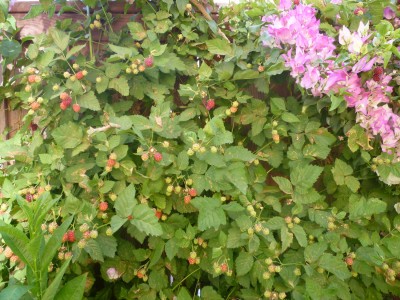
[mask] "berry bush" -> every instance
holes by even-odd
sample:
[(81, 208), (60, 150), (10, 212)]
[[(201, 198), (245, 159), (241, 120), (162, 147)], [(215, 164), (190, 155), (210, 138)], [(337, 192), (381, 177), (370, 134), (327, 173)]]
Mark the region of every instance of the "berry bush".
[(9, 139), (0, 142), (0, 163), (4, 164), (0, 177), (0, 277), (0, 299), (286, 299), (396, 299), (400, 294), (400, 154), (399, 77), (400, 53), (397, 47), (400, 35), (397, 3), (387, 0), (352, 1), (348, 0), (264, 0), (241, 3), (221, 8), (216, 16), (210, 3), (194, 0), (135, 0), (137, 12), (120, 32), (113, 31), (114, 17), (109, 13), (107, 0), (84, 0), (85, 9), (66, 2), (45, 0), (32, 8), (27, 17), (34, 17), (44, 12), (52, 16), (58, 4), (62, 12), (73, 11), (82, 16), (82, 23), (63, 18), (46, 33), (19, 40), (14, 17), (8, 13), (7, 1), (0, 5), (0, 52), (2, 56), (3, 84), (0, 88), (0, 99), (11, 107), (26, 110), (20, 130)]

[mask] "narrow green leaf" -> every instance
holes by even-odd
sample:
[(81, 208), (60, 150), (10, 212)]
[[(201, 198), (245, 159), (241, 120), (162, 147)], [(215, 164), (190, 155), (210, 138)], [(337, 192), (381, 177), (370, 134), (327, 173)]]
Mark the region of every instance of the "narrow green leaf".
[(52, 282), (48, 287), (45, 292), (45, 293), (41, 299), (42, 300), (54, 300), (55, 297), (57, 293), (58, 289), (60, 285), (65, 272), (71, 260), (72, 259), (67, 259), (69, 260), (66, 260), (58, 271), (57, 275), (56, 276)]
[(66, 283), (57, 294), (55, 298), (55, 300), (81, 300), (83, 297), (86, 281), (87, 275), (86, 273), (74, 278)]

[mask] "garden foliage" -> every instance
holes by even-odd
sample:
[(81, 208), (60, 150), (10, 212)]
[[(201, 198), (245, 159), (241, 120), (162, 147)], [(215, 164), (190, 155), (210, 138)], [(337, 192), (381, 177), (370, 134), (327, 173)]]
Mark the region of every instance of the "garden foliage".
[[(387, 299), (400, 294), (400, 222), (398, 202), (400, 175), (399, 148), (398, 83), (400, 20), (396, 18), (397, 7), (388, 0), (351, 1), (329, 0), (254, 1), (221, 8), (214, 20), (210, 15), (213, 8), (206, 3), (184, 0), (134, 1), (137, 12), (120, 32), (114, 31), (107, 1), (83, 0), (89, 11), (62, 2), (61, 12), (72, 11), (82, 16), (82, 22), (63, 19), (45, 33), (17, 41), (18, 30), (6, 4), (0, 4), (1, 53), (4, 83), (0, 88), (0, 99), (13, 107), (27, 110), (20, 129), (11, 138), (0, 143), (0, 162), (5, 164), (0, 177), (0, 231), (3, 242), (0, 269), (3, 299), (180, 299)], [(33, 6), (27, 17), (33, 17), (44, 12), (52, 16), (57, 8), (52, 1), (41, 1), (40, 5)]]

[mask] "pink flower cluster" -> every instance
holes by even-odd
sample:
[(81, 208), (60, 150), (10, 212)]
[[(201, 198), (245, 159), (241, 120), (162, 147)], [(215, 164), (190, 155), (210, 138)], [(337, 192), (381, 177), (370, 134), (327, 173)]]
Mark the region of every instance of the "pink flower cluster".
[(275, 15), (264, 17), (263, 20), (271, 24), (262, 30), (267, 30), (269, 35), (273, 37), (275, 46), (279, 47), (286, 46), (290, 49), (283, 56), (286, 66), (290, 68), (292, 77), (296, 78), (298, 84), (307, 89), (311, 89), (314, 95), (320, 95), (318, 88), (318, 84), (321, 79), (321, 70), (325, 68), (324, 66), (332, 56), (335, 49), (334, 39), (320, 33), (319, 28), (320, 22), (315, 18), (316, 11), (312, 7), (300, 4), (291, 10), (292, 1), (285, 0), (281, 2), (280, 8), (285, 10), (279, 16)]
[[(264, 17), (263, 21), (270, 23), (263, 30), (271, 39), (266, 44), (286, 49), (286, 53), (282, 55), (286, 65), (290, 70), (292, 75), (300, 86), (310, 90), (314, 96), (318, 96), (330, 94), (336, 94), (345, 91), (345, 99), (348, 106), (355, 109), (357, 116), (357, 121), (368, 133), (372, 137), (379, 135), (382, 140), (381, 147), (383, 151), (391, 153), (394, 148), (400, 157), (400, 117), (392, 111), (389, 105), (392, 89), (389, 85), (392, 77), (383, 75), (381, 80), (377, 81), (370, 79), (363, 84), (357, 73), (370, 71), (378, 58), (365, 56), (352, 66), (335, 64), (332, 58), (336, 56), (335, 51), (334, 39), (319, 32), (319, 22), (316, 18), (316, 10), (308, 5), (299, 4), (293, 7), (291, 1), (281, 0), (280, 14)], [(342, 45), (349, 46), (355, 38), (360, 37), (361, 47), (366, 40), (368, 26), (361, 23), (358, 33), (349, 33), (347, 28), (341, 31)]]

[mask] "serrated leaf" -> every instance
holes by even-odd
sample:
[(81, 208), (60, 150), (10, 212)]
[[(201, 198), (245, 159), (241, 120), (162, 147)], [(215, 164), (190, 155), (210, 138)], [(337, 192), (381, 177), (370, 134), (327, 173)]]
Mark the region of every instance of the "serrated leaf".
[(132, 215), (133, 209), (136, 205), (137, 204), (137, 200), (135, 199), (136, 191), (135, 187), (132, 183), (122, 191), (118, 196), (118, 197), (115, 202), (114, 207), (116, 211), (117, 215), (123, 218), (127, 218), (128, 216)]
[(101, 109), (100, 104), (93, 91), (89, 91), (89, 92), (84, 94), (77, 97), (77, 101), (79, 105), (83, 108), (86, 108), (94, 111), (98, 111)]
[(206, 44), (209, 52), (213, 54), (233, 56), (233, 50), (231, 46), (228, 41), (221, 39), (218, 38), (216, 39), (206, 41)]
[(87, 253), (89, 254), (92, 259), (97, 261), (104, 262), (104, 258), (100, 246), (97, 241), (93, 239), (90, 239), (86, 241), (86, 244), (84, 248)]
[(286, 224), (283, 218), (281, 217), (275, 216), (277, 217), (273, 217), (269, 219), (268, 219), (265, 225), (268, 229), (272, 230), (276, 230), (282, 228)]
[(300, 122), (299, 118), (293, 114), (288, 112), (284, 112), (281, 116), (282, 120), (289, 123), (295, 123)]
[(226, 225), (226, 217), (224, 211), (221, 206), (221, 201), (217, 199), (213, 198), (201, 197), (197, 197), (191, 201), (191, 204), (199, 210), (198, 225), (199, 230), (204, 230), (212, 228), (218, 229), (220, 225)]
[(12, 60), (18, 57), (22, 50), (21, 44), (16, 41), (12, 40), (4, 40), (0, 42), (0, 54), (6, 58)]
[(282, 247), (281, 252), (283, 252), (287, 250), (289, 248), (293, 241), (293, 233), (289, 232), (288, 228), (285, 226), (281, 228), (281, 237)]
[(80, 144), (81, 144), (83, 137), (83, 131), (82, 127), (81, 127), (75, 123), (71, 122), (62, 125), (53, 130), (53, 131), (52, 135), (58, 145), (65, 149), (69, 149), (74, 148)]
[(105, 71), (105, 75), (109, 78), (111, 79), (116, 77), (120, 74), (121, 70), (121, 68), (119, 64), (108, 64), (106, 67)]
[(321, 257), (319, 261), (319, 266), (338, 277), (339, 279), (344, 280), (345, 280), (351, 277), (351, 274), (347, 267), (346, 263), (342, 259), (338, 257), (328, 253), (324, 253)]
[(308, 244), (307, 236), (305, 231), (304, 231), (303, 227), (299, 226), (300, 225), (295, 224), (291, 230), (296, 238), (296, 239), (301, 247), (306, 247)]
[(250, 162), (254, 160), (257, 156), (247, 149), (240, 146), (234, 146), (226, 149), (224, 153), (225, 159), (227, 161), (245, 161)]
[(129, 222), (141, 231), (149, 235), (160, 236), (163, 232), (163, 231), (153, 210), (145, 204), (139, 204), (133, 208), (132, 217), (134, 218)]
[(100, 234), (97, 238), (96, 240), (100, 247), (102, 251), (103, 256), (112, 258), (115, 257), (115, 252), (116, 254), (118, 244), (116, 238), (113, 236), (109, 236), (102, 234)]
[(304, 251), (304, 257), (306, 262), (312, 263), (318, 260), (320, 257), (326, 250), (328, 246), (326, 243), (320, 242), (318, 242), (307, 246), (306, 247)]
[(146, 31), (144, 29), (142, 24), (137, 22), (128, 22), (127, 25), (130, 31), (132, 38), (139, 41), (143, 40), (147, 35)]
[(293, 192), (292, 184), (291, 184), (289, 180), (283, 177), (275, 176), (277, 177), (273, 177), (273, 179), (278, 185), (281, 190), (282, 191), (287, 194), (292, 194)]
[(81, 44), (83, 45), (79, 45), (75, 46), (68, 51), (66, 55), (66, 59), (68, 59), (73, 55), (79, 52), (88, 45), (84, 44)]
[(323, 169), (322, 167), (311, 165), (301, 165), (297, 166), (292, 170), (290, 175), (291, 183), (296, 186), (302, 188), (306, 189), (311, 188), (316, 181), (320, 175)]
[(66, 50), (67, 47), (70, 39), (69, 35), (65, 33), (66, 32), (60, 30), (55, 27), (51, 27), (49, 30), (49, 33), (57, 47), (62, 51)]
[(254, 261), (253, 257), (250, 253), (242, 251), (238, 256), (235, 261), (236, 272), (237, 276), (242, 276), (248, 273), (251, 269), (253, 267), (253, 263)]
[(109, 88), (115, 89), (118, 92), (122, 95), (124, 96), (128, 96), (129, 94), (129, 90), (130, 90), (127, 79), (124, 77), (121, 77), (112, 79), (111, 80), (109, 83)]
[(109, 78), (104, 76), (100, 76), (101, 80), (101, 82), (96, 82), (96, 90), (99, 94), (102, 93), (107, 90), (109, 82)]

